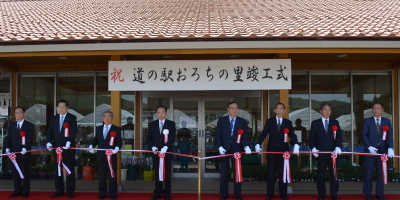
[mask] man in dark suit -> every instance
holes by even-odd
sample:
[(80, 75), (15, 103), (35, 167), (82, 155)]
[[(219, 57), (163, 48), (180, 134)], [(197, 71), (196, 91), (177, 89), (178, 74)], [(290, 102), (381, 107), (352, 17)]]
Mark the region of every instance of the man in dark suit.
[[(312, 150), (313, 154), (317, 159), (317, 188), (319, 195), (318, 200), (323, 200), (326, 193), (325, 180), (325, 173), (328, 166), (331, 178), (330, 185), (330, 189), (331, 199), (335, 200), (339, 200), (337, 193), (339, 189), (339, 185), (338, 180), (335, 179), (333, 166), (332, 165), (332, 161), (331, 154), (316, 154), (320, 151), (325, 151), (334, 152), (338, 155), (342, 154), (341, 153), (342, 141), (342, 133), (338, 121), (334, 119), (329, 118), (331, 114), (332, 108), (329, 102), (323, 102), (320, 107), (320, 112), (322, 115), (322, 119), (317, 119), (312, 122), (309, 137), (309, 146)], [(332, 131), (336, 129), (336, 133)]]
[[(245, 150), (247, 154), (251, 154), (251, 150), (248, 146), (248, 142), (247, 125), (246, 120), (242, 118), (237, 116), (239, 109), (238, 103), (233, 101), (228, 103), (227, 110), (230, 115), (221, 117), (218, 120), (216, 134), (216, 141), (219, 152), (221, 155), (239, 153)], [(220, 164), (221, 165), (220, 172), (220, 193), (221, 195), (220, 200), (224, 200), (228, 198), (228, 178), (229, 162), (231, 161), (233, 171), (235, 172), (235, 159), (232, 155), (228, 157), (220, 157)], [(237, 200), (242, 200), (241, 193), (241, 189), (242, 183), (234, 181), (234, 193)], [(239, 137), (240, 132), (240, 139)]]
[[(104, 125), (100, 126), (96, 128), (96, 135), (92, 141), (92, 143), (88, 148), (92, 149), (98, 145), (98, 149), (112, 149), (112, 166), (114, 177), (111, 176), (111, 171), (108, 162), (106, 151), (97, 151), (97, 155), (99, 179), (99, 199), (104, 199), (107, 194), (107, 186), (106, 177), (108, 172), (109, 186), (109, 194), (112, 199), (117, 199), (116, 195), (118, 190), (117, 179), (116, 179), (118, 171), (117, 168), (117, 155), (116, 155), (122, 146), (121, 128), (112, 124), (114, 114), (110, 111), (104, 111), (102, 117)], [(92, 150), (88, 150), (92, 153), (95, 152)]]
[[(372, 108), (373, 117), (367, 118), (364, 120), (362, 130), (362, 137), (364, 145), (364, 152), (374, 154), (388, 154), (388, 157), (394, 157), (393, 142), (393, 131), (390, 120), (381, 116), (384, 111), (384, 108), (382, 102), (374, 102)], [(382, 164), (380, 156), (365, 156), (365, 165), (364, 163), (365, 170), (363, 190), (363, 193), (367, 195), (366, 200), (372, 200), (372, 177), (375, 166), (377, 170), (376, 197), (376, 199), (385, 200), (387, 199), (383, 196), (384, 186), (382, 174)], [(389, 130), (384, 132), (385, 128)]]
[(30, 174), (31, 152), (25, 152), (31, 150), (31, 146), (33, 139), (33, 134), (34, 128), (33, 124), (29, 122), (24, 120), (25, 112), (25, 108), (21, 107), (16, 107), (14, 110), (16, 122), (12, 122), (9, 126), (7, 137), (6, 146), (6, 153), (9, 154), (11, 150), (11, 152), (21, 152), (20, 154), (16, 154), (16, 161), (22, 173), (24, 178), (21, 180), (19, 173), (16, 169), (12, 163), (13, 178), (14, 182), (14, 192), (8, 197), (14, 197), (22, 195), (23, 199), (29, 197), (30, 185)]
[[(298, 155), (300, 146), (298, 144), (297, 136), (295, 135), (291, 121), (282, 117), (285, 112), (285, 105), (282, 103), (277, 103), (274, 110), (276, 117), (269, 118), (266, 122), (262, 132), (259, 137), (255, 148), (257, 152), (261, 152), (261, 148), (260, 146), (263, 142), (265, 138), (269, 134), (269, 138), (267, 148), (267, 152), (285, 152), (289, 151), (289, 141), (285, 139), (284, 129), (287, 128), (289, 132), (287, 133), (291, 143), (294, 147), (293, 153)], [(287, 183), (283, 183), (283, 177), (284, 159), (282, 154), (267, 154), (268, 177), (267, 178), (267, 200), (271, 200), (274, 195), (274, 189), (276, 177), (275, 176), (277, 168), (279, 173), (279, 191), (280, 197), (284, 200), (288, 200), (287, 193)]]
[[(172, 168), (173, 154), (165, 154), (166, 152), (173, 152), (173, 146), (175, 139), (176, 135), (176, 131), (175, 122), (166, 119), (167, 113), (167, 107), (162, 105), (158, 105), (156, 109), (158, 120), (153, 121), (149, 123), (148, 128), (148, 135), (147, 139), (148, 145), (152, 147), (152, 151), (154, 152), (153, 159), (153, 164), (156, 174), (154, 196), (150, 199), (155, 200), (161, 198), (161, 195), (164, 195), (165, 200), (170, 200), (171, 190), (171, 178)], [(159, 157), (157, 151), (160, 150), (160, 153), (165, 155), (164, 161), (165, 163), (165, 177), (164, 181), (159, 181)], [(164, 140), (165, 136), (167, 136), (167, 141)]]
[[(63, 159), (62, 163), (63, 162), (71, 172), (70, 174), (66, 176), (66, 190), (69, 198), (74, 198), (75, 182), (75, 172), (74, 168), (75, 164), (75, 149), (67, 149), (70, 147), (75, 147), (75, 139), (77, 132), (77, 119), (75, 115), (67, 113), (69, 106), (67, 100), (61, 100), (57, 102), (57, 106), (58, 114), (51, 118), (50, 124), (48, 130), (46, 138), (47, 144), (46, 143), (47, 148), (52, 148), (53, 146), (56, 148), (63, 147), (62, 155)], [(55, 184), (56, 192), (49, 197), (54, 199), (55, 197), (64, 196), (64, 190), (65, 190), (62, 173), (59, 175), (58, 171), (58, 167), (56, 150), (53, 150), (54, 159), (55, 165)]]

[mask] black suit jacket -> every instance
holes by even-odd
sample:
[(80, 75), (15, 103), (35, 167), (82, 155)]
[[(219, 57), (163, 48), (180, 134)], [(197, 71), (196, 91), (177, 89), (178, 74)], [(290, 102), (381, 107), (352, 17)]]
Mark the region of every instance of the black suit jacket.
[[(329, 118), (328, 133), (325, 132), (324, 123), (321, 117), (321, 119), (314, 120), (311, 125), (311, 129), (309, 135), (309, 146), (311, 150), (315, 147), (317, 150), (322, 151), (329, 151), (333, 152), (336, 147), (342, 148), (342, 133), (341, 129), (337, 120)], [(329, 154), (319, 154), (319, 158), (331, 159), (331, 155)], [(334, 139), (334, 135), (332, 129), (333, 124), (334, 125), (335, 125), (339, 128), (336, 132), (336, 140)]]
[[(68, 113), (67, 113), (65, 118), (64, 119), (64, 123), (69, 123), (69, 137), (64, 137), (64, 125), (61, 130), (61, 132), (59, 128), (60, 126), (60, 115), (58, 114), (52, 117), (50, 123), (47, 134), (46, 139), (46, 143), (50, 142), (53, 146), (55, 148), (59, 147), (63, 147), (65, 146), (67, 141), (71, 143), (70, 147), (75, 147), (75, 139), (77, 132), (77, 119), (75, 115)], [(64, 148), (63, 153), (70, 155), (75, 154), (75, 149), (65, 149)]]
[[(121, 129), (120, 127), (113, 125), (111, 125), (111, 126), (108, 133), (106, 137), (106, 139), (104, 139), (103, 135), (104, 125), (103, 125), (96, 127), (96, 135), (92, 141), (92, 145), (94, 149), (95, 148), (97, 144), (99, 149), (114, 149), (117, 145), (121, 151), (122, 146), (122, 142)], [(97, 151), (97, 161), (101, 161), (103, 159), (107, 159), (105, 152), (106, 151)], [(114, 144), (111, 146), (109, 145), (111, 137), (110, 134), (112, 131), (116, 132), (116, 136), (114, 139)], [(113, 154), (113, 159), (117, 159), (115, 158), (116, 154)]]
[[(388, 150), (388, 148), (393, 148), (393, 130), (391, 125), (391, 121), (387, 118), (381, 117), (380, 129), (380, 133), (379, 134), (377, 133), (376, 122), (374, 117), (370, 117), (365, 119), (364, 120), (362, 130), (362, 137), (365, 148), (364, 149), (364, 153), (369, 153), (368, 147), (372, 146), (378, 149), (380, 153), (387, 154)], [(387, 133), (386, 140), (382, 140), (383, 138), (382, 133), (383, 135), (383, 130), (382, 130), (384, 126), (388, 126), (389, 128), (388, 132)]]
[(167, 152), (173, 152), (173, 146), (176, 136), (176, 131), (175, 122), (165, 119), (164, 125), (163, 126), (163, 130), (167, 129), (169, 132), (168, 136), (168, 140), (166, 144), (164, 144), (164, 135), (162, 132), (160, 135), (159, 120), (156, 120), (149, 123), (147, 141), (150, 148), (154, 147), (153, 146), (157, 147), (159, 151), (165, 146), (169, 147), (168, 148)]
[(289, 129), (288, 137), (289, 135), (290, 141), (292, 146), (299, 143), (298, 142), (297, 137), (294, 132), (293, 126), (291, 121), (282, 117), (282, 121), (279, 133), (278, 129), (276, 117), (272, 117), (267, 120), (263, 129), (263, 130), (258, 139), (257, 144), (261, 145), (267, 135), (269, 135), (269, 138), (267, 147), (267, 151), (271, 151), (273, 152), (277, 151), (280, 152), (284, 152), (289, 151), (289, 143), (285, 143), (284, 140), (284, 135), (283, 131), (285, 127)]
[[(229, 115), (227, 116), (220, 117), (217, 124), (216, 137), (217, 148), (221, 147), (222, 146), (227, 152), (231, 147), (233, 151), (234, 152), (244, 152), (244, 147), (249, 145), (248, 144), (248, 140), (247, 125), (246, 120), (240, 117), (236, 116), (235, 126), (234, 129), (232, 137), (231, 134), (231, 130), (230, 119)], [(245, 132), (241, 135), (241, 139), (240, 143), (237, 143), (238, 131), (241, 129)]]
[[(31, 150), (31, 146), (33, 141), (33, 137), (34, 133), (33, 134), (34, 129), (34, 125), (26, 120), (25, 119), (20, 130), (26, 132), (25, 141), (25, 145), (22, 145), (22, 137), (20, 136), (20, 132), (17, 131), (17, 122), (12, 122), (9, 127), (7, 135), (6, 148), (10, 149), (10, 152), (21, 152), (24, 147), (27, 151)], [(29, 152), (24, 155), (20, 154), (17, 154), (17, 156), (22, 156), (23, 159), (27, 159), (31, 158), (31, 153)]]

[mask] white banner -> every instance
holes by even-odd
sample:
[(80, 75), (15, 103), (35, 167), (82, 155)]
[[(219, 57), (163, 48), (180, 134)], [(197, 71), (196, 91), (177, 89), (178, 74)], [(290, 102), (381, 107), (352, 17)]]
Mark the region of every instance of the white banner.
[(185, 90), (270, 90), (291, 89), (291, 59), (258, 59), (256, 60), (186, 60), (182, 61), (178, 60), (150, 61), (109, 61), (108, 82), (109, 91), (162, 91)]

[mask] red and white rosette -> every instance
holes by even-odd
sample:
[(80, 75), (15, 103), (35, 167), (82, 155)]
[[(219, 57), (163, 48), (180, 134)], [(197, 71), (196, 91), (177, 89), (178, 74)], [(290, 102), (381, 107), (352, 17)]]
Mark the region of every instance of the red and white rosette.
[(239, 129), (237, 132), (238, 134), (237, 139), (237, 143), (240, 143), (241, 139), (241, 135), (245, 132), (244, 131), (243, 129)]
[(243, 182), (241, 181), (243, 180), (242, 173), (241, 158), (241, 154), (237, 152), (238, 153), (234, 153), (235, 165), (235, 183)]
[(63, 124), (64, 130), (64, 137), (69, 137), (69, 123), (67, 122)]
[(21, 140), (21, 144), (24, 145), (25, 145), (25, 140), (26, 142), (25, 136), (26, 138), (26, 132), (24, 131), (20, 131)]
[(110, 138), (111, 136), (109, 143), (110, 146), (113, 146), (114, 144), (114, 140), (116, 136), (116, 132), (115, 131), (111, 131), (110, 134)]
[(387, 166), (388, 156), (387, 154), (383, 154), (382, 156), (381, 154), (382, 168), (382, 173), (383, 183), (386, 185), (388, 181)]
[(112, 154), (112, 149), (107, 149), (105, 153), (106, 153), (108, 163), (110, 171), (110, 174), (112, 178), (115, 178), (115, 176), (112, 165), (112, 156), (113, 152)]
[(63, 172), (67, 174), (65, 175), (70, 175), (71, 173), (71, 172), (68, 168), (63, 162), (62, 152), (63, 152), (62, 148), (60, 147), (59, 146), (56, 150), (57, 157), (58, 169), (58, 176), (61, 176), (61, 164), (63, 167)]
[(9, 154), (8, 155), (9, 159), (11, 160), (19, 174), (21, 179), (24, 179), (24, 177), (21, 171), (17, 162), (16, 161), (16, 155), (15, 153), (11, 153)]
[(168, 129), (164, 129), (163, 131), (164, 137), (164, 144), (166, 144), (168, 140), (169, 130)]
[(291, 173), (290, 168), (290, 164), (289, 162), (290, 156), (289, 152), (285, 152), (283, 155), (284, 161), (283, 178), (283, 183), (291, 183), (292, 181)]
[(337, 154), (336, 152), (332, 152), (331, 154), (332, 162), (333, 169), (335, 180), (337, 180), (337, 170), (336, 166), (337, 166), (336, 164)]
[(389, 131), (389, 127), (386, 125), (382, 127), (383, 133), (383, 135), (382, 138), (383, 136), (382, 140), (386, 140), (387, 136), (387, 132)]
[(334, 139), (336, 139), (336, 132), (338, 129), (339, 128), (335, 125), (334, 125), (330, 128), (332, 128), (332, 132), (333, 132)]
[(159, 152), (158, 154), (159, 158), (159, 181), (164, 181), (165, 179), (165, 154)]
[(289, 129), (288, 128), (284, 128), (283, 130), (284, 136), (284, 142), (287, 143), (288, 141), (288, 137)]

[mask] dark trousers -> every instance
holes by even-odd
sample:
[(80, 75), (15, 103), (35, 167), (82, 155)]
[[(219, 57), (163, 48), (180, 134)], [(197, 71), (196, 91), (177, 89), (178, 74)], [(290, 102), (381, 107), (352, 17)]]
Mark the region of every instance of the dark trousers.
[(372, 178), (374, 170), (376, 166), (377, 174), (376, 191), (376, 195), (380, 195), (381, 196), (383, 195), (384, 187), (382, 173), (382, 163), (380, 159), (380, 156), (364, 156), (365, 163), (364, 165), (365, 171), (364, 178), (363, 193), (367, 195), (371, 195), (372, 193)]
[(163, 193), (164, 197), (170, 197), (171, 191), (171, 183), (172, 167), (173, 155), (171, 154), (166, 153), (165, 156), (164, 160), (165, 164), (165, 180), (160, 182), (159, 177), (159, 170), (158, 172), (159, 166), (159, 159), (157, 154), (153, 154), (153, 159), (155, 174), (155, 186), (154, 195), (157, 196), (161, 196)]
[[(233, 156), (229, 156), (227, 157), (221, 157), (220, 160), (220, 167), (221, 165), (220, 172), (220, 194), (224, 196), (228, 196), (228, 173), (230, 165), (230, 162), (234, 173), (235, 171), (235, 160)], [(241, 195), (241, 188), (242, 184), (241, 182), (237, 183), (234, 180), (234, 193), (236, 197), (240, 197)], [(227, 153), (227, 154), (231, 154), (235, 153), (231, 148)]]
[[(110, 197), (116, 197), (118, 189), (117, 179), (116, 179), (118, 171), (117, 168), (117, 158), (116, 154), (112, 156), (112, 165), (115, 177), (113, 178), (112, 179), (110, 169), (109, 167), (107, 158), (105, 157), (100, 161), (98, 161), (98, 165), (99, 183), (99, 195), (105, 197), (107, 194), (107, 177), (108, 175), (109, 185), (108, 189)], [(104, 150), (103, 152), (98, 152), (104, 154)]]
[(337, 193), (339, 189), (339, 184), (337, 180), (335, 180), (335, 178), (332, 163), (332, 159), (318, 158), (317, 159), (317, 189), (320, 197), (321, 197), (325, 196), (326, 192), (325, 179), (325, 175), (327, 167), (328, 167), (330, 175), (330, 192), (331, 196), (337, 196)]
[(283, 170), (284, 162), (283, 155), (281, 154), (267, 154), (268, 169), (267, 174), (268, 172), (267, 183), (267, 195), (269, 198), (273, 198), (274, 194), (274, 190), (276, 177), (275, 178), (276, 171), (278, 168), (279, 176), (279, 193), (282, 199), (283, 198), (287, 197), (287, 183), (283, 183)]
[[(75, 180), (75, 168), (74, 170), (75, 164), (75, 156), (74, 154), (70, 155), (65, 155), (64, 151), (63, 154), (63, 161), (66, 166), (67, 166), (71, 173), (71, 174), (66, 176), (66, 192), (69, 193), (73, 193), (75, 190), (76, 181)], [(58, 170), (57, 155), (53, 149), (55, 164), (55, 183), (56, 193), (63, 193), (65, 189), (62, 171), (61, 172), (61, 176), (58, 175)], [(61, 171), (63, 167), (61, 164)]]
[(14, 193), (19, 194), (29, 194), (30, 190), (30, 165), (31, 159), (22, 159), (22, 157), (21, 155), (17, 155), (17, 159), (16, 160), (21, 171), (24, 177), (24, 179), (21, 179), (20, 176), (13, 163), (11, 161), (10, 163), (12, 166), (13, 177), (14, 183)]

